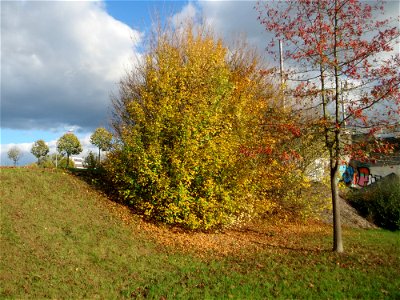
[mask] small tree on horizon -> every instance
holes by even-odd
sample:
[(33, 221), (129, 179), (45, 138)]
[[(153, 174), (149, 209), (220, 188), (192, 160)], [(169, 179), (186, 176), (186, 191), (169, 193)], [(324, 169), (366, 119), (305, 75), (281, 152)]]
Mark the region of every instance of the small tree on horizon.
[(17, 146), (14, 146), (10, 148), (7, 153), (9, 159), (13, 161), (14, 165), (14, 168), (17, 164), (17, 163), (22, 156), (22, 152), (21, 151)]
[[(314, 118), (315, 124), (322, 129), (325, 147), (329, 154), (330, 177), (333, 214), (333, 251), (343, 252), (338, 191), (338, 171), (341, 161), (346, 154), (366, 158), (367, 153), (360, 151), (354, 152), (352, 147), (345, 147), (343, 135), (346, 123), (351, 123), (354, 128), (361, 129), (371, 134), (383, 128), (389, 128), (399, 123), (400, 103), (399, 87), (400, 81), (400, 57), (398, 53), (391, 53), (399, 40), (399, 23), (392, 25), (390, 19), (383, 20), (383, 1), (378, 1), (372, 6), (367, 2), (352, 0), (317, 0), (311, 1), (299, 0), (284, 2), (279, 1), (259, 2), (257, 6), (260, 21), (268, 31), (275, 33), (275, 37), (282, 41), (287, 50), (284, 54), (286, 61), (293, 62), (294, 71), (287, 73), (289, 83), (293, 89), (293, 99), (297, 101), (297, 105), (309, 109), (319, 107), (320, 111)], [(276, 53), (274, 41), (270, 45), (269, 50)], [(377, 145), (376, 152), (385, 150)], [(346, 101), (346, 108), (341, 107)]]
[(104, 128), (99, 126), (91, 136), (90, 138), (90, 142), (94, 145), (98, 147), (98, 163), (100, 163), (101, 157), (101, 151), (109, 151), (112, 145), (112, 139), (113, 137), (111, 133)]
[(60, 154), (68, 156), (67, 157), (67, 169), (69, 166), (70, 156), (72, 155), (76, 155), (82, 152), (83, 150), (79, 140), (73, 133), (69, 132), (60, 137), (57, 143), (57, 150)]
[(46, 144), (44, 140), (38, 140), (32, 145), (31, 152), (37, 159), (38, 160), (37, 163), (39, 166), (41, 158), (45, 157), (49, 152), (49, 148), (47, 144)]

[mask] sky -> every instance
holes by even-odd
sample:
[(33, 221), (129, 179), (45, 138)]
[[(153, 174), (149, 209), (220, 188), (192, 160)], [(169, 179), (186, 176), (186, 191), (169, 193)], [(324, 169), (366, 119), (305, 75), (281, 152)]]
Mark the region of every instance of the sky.
[(260, 37), (264, 31), (257, 21), (257, 12), (253, 9), (254, 1), (25, 1), (1, 1), (1, 154), (0, 165), (12, 165), (6, 154), (10, 147), (17, 146), (24, 153), (18, 165), (23, 165), (36, 160), (30, 152), (33, 141), (44, 139), (50, 147), (50, 153), (54, 153), (57, 139), (70, 129), (76, 134), (85, 148), (81, 156), (85, 156), (91, 150), (95, 150), (90, 144), (90, 135), (99, 126), (107, 127), (111, 109), (110, 96), (118, 93), (118, 82), (133, 65), (143, 51), (143, 43), (148, 35), (153, 21), (159, 18), (163, 21), (169, 20), (176, 24), (187, 18), (206, 18), (220, 35), (229, 39), (240, 33), (245, 33), (250, 40), (261, 42)]
[[(255, 1), (200, 1), (196, 0), (180, 1), (43, 1), (25, 0), (1, 1), (1, 146), (0, 165), (12, 165), (6, 154), (10, 147), (16, 146), (24, 152), (18, 165), (24, 165), (36, 160), (30, 152), (32, 143), (39, 139), (45, 140), (50, 148), (50, 153), (54, 153), (57, 139), (71, 129), (78, 137), (83, 145), (84, 151), (80, 156), (86, 156), (88, 151), (95, 150), (90, 144), (90, 136), (97, 127), (107, 127), (111, 109), (111, 95), (118, 93), (118, 82), (133, 65), (143, 52), (143, 44), (147, 37), (153, 21), (158, 17), (163, 21), (168, 20), (177, 25), (184, 19), (203, 18), (213, 27), (216, 33), (224, 38), (228, 43), (239, 36), (245, 36), (249, 43), (262, 50), (268, 43), (270, 36), (257, 21), (257, 13), (254, 9)], [(399, 8), (398, 1), (394, 1), (395, 8)]]

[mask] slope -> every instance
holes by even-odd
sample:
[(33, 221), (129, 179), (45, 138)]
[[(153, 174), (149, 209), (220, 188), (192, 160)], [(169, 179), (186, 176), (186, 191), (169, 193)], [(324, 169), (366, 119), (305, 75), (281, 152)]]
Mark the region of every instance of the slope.
[[(333, 298), (400, 298), (400, 283), (397, 276), (400, 265), (400, 243), (399, 234), (380, 230), (345, 229), (344, 233), (347, 253), (341, 256), (331, 252), (329, 227), (316, 224), (270, 226), (266, 224), (211, 234), (182, 232), (145, 223), (133, 215), (127, 208), (111, 202), (84, 182), (69, 173), (36, 169), (10, 168), (0, 170), (1, 227), (0, 298), (41, 298), (74, 299), (90, 298), (111, 299), (131, 298), (170, 299), (198, 299)], [(173, 236), (175, 243), (171, 243), (169, 236)]]

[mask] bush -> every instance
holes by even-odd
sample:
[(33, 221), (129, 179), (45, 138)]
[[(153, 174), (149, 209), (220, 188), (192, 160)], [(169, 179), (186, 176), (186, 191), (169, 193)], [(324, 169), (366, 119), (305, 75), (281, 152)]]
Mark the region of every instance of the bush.
[(98, 167), (99, 167), (98, 157), (91, 151), (90, 151), (86, 157), (84, 159), (84, 167), (88, 168), (89, 169), (94, 169)]
[[(67, 158), (58, 154), (59, 155), (53, 154), (51, 155), (47, 155), (41, 159), (40, 166), (40, 167), (47, 168), (67, 168)], [(70, 158), (68, 166), (73, 168), (74, 167), (74, 163)]]
[[(253, 216), (283, 207), (290, 207), (284, 203), (277, 203), (282, 196), (287, 200), (295, 195), (289, 189), (294, 186), (299, 187), (298, 180), (302, 181), (302, 176), (296, 172), (291, 152), (280, 155), (283, 137), (291, 138), (290, 134), (271, 127), (272, 118), (269, 113), (273, 92), (268, 80), (258, 71), (262, 68), (255, 54), (243, 48), (230, 51), (217, 39), (205, 29), (194, 28), (188, 25), (181, 30), (160, 32), (152, 42), (142, 64), (120, 83), (120, 97), (114, 100), (114, 117), (113, 124), (118, 140), (105, 163), (105, 168), (124, 201), (150, 219), (191, 229), (207, 230), (227, 226)], [(277, 119), (283, 114), (278, 108), (274, 113)]]
[(352, 190), (347, 196), (348, 200), (352, 206), (358, 210), (360, 214), (378, 226), (390, 230), (400, 230), (400, 178), (393, 173), (380, 181), (364, 188), (357, 190)]

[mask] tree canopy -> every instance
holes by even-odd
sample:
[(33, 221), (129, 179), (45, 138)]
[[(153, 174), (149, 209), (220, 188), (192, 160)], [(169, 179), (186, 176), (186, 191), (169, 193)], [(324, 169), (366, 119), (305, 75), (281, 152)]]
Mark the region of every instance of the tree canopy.
[(44, 140), (38, 140), (32, 145), (31, 152), (38, 160), (38, 166), (40, 162), (40, 160), (41, 158), (46, 156), (49, 152), (49, 148), (47, 144), (46, 144)]
[(16, 166), (19, 160), (22, 156), (22, 152), (21, 151), (17, 146), (13, 146), (8, 150), (7, 154), (9, 158), (9, 159), (13, 161), (14, 166)]
[(99, 151), (98, 158), (99, 163), (100, 161), (100, 157), (101, 151), (109, 151), (112, 145), (112, 141), (113, 137), (111, 133), (104, 128), (99, 126), (91, 136), (90, 138), (90, 142), (94, 145), (98, 147)]
[(70, 156), (72, 155), (76, 155), (82, 152), (83, 149), (79, 140), (73, 133), (69, 132), (60, 137), (57, 143), (57, 150), (60, 154), (65, 155), (67, 155), (67, 169), (69, 166)]

